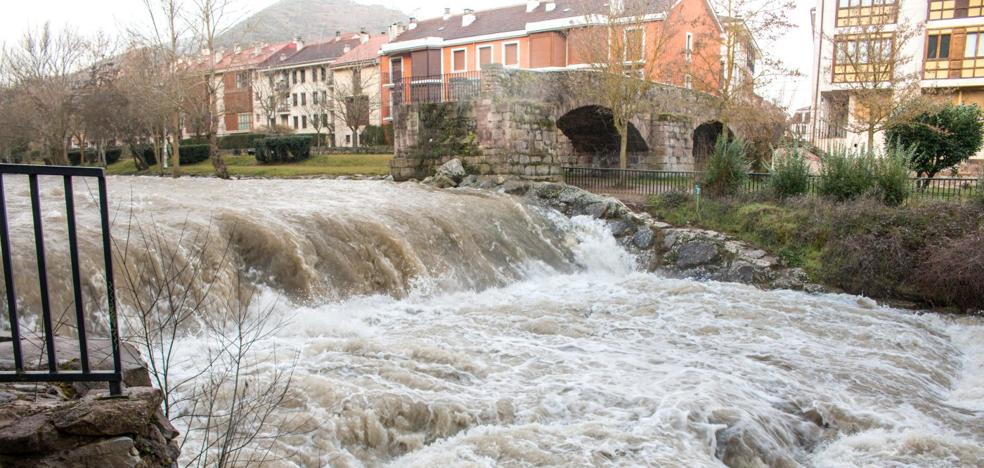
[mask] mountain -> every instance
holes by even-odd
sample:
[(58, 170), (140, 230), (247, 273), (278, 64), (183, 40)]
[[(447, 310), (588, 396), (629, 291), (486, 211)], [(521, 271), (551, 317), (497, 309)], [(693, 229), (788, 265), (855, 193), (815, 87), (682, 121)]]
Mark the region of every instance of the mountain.
[(350, 0), (281, 0), (238, 23), (216, 39), (219, 46), (230, 47), (236, 44), (246, 45), (250, 44), (284, 42), (300, 35), (307, 44), (334, 37), (336, 31), (349, 32), (358, 32), (363, 28), (374, 35), (386, 31), (392, 23), (400, 21), (407, 22), (408, 16), (402, 12), (377, 5), (363, 5)]

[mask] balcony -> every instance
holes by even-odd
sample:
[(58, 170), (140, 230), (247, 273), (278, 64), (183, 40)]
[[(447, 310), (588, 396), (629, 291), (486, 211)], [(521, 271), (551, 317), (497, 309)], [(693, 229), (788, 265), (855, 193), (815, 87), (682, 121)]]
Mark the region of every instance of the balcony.
[(387, 73), (383, 78), (385, 86), (390, 89), (394, 100), (394, 104), (427, 103), (454, 102), (476, 98), (480, 94), (481, 72), (464, 72), (439, 75), (415, 76), (394, 74), (392, 82)]

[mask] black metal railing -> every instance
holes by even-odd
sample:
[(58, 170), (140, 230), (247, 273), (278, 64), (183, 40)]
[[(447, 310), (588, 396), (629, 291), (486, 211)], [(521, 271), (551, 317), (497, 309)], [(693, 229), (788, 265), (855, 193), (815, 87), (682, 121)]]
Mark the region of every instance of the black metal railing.
[[(122, 369), (112, 258), (108, 198), (104, 169), (97, 168), (62, 167), (0, 164), (0, 243), (14, 366), (14, 371), (0, 371), (0, 382), (108, 382), (111, 395), (121, 395)], [(25, 369), (13, 268), (4, 178), (7, 174), (28, 176), (41, 306), (44, 346), (47, 363), (46, 370), (34, 371)], [(63, 178), (69, 250), (71, 264), (75, 314), (79, 344), (80, 371), (67, 371), (59, 369), (49, 291), (39, 179), (42, 175)], [(73, 180), (77, 177), (94, 178), (98, 183), (101, 236), (104, 257), (110, 341), (113, 371), (93, 370), (90, 364), (80, 266)]]
[[(665, 171), (580, 167), (564, 167), (563, 171), (565, 183), (591, 191), (605, 191), (646, 196), (657, 195), (669, 192), (682, 192), (693, 193), (699, 181), (703, 180), (704, 172), (676, 171)], [(977, 180), (970, 178), (911, 178), (910, 198), (932, 198), (944, 200), (960, 200), (974, 198), (982, 189)], [(747, 194), (769, 189), (770, 173), (750, 173), (742, 191)], [(820, 192), (822, 177), (818, 175), (811, 175), (807, 192), (814, 195)]]
[(404, 104), (458, 102), (477, 99), (481, 91), (481, 72), (462, 72), (437, 75), (409, 75), (395, 74), (391, 76), (384, 74), (383, 84), (390, 89), (392, 106), (398, 106)]

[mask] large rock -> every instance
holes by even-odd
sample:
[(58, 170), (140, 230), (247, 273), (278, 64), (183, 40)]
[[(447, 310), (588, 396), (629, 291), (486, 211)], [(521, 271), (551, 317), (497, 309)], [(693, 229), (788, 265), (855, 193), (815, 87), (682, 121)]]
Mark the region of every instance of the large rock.
[(456, 158), (449, 161), (442, 165), (437, 171), (437, 175), (439, 176), (443, 175), (455, 182), (455, 184), (459, 183), (467, 176), (467, 172), (460, 160)]
[(688, 269), (708, 265), (720, 258), (720, 254), (716, 245), (710, 242), (698, 241), (692, 241), (683, 245), (676, 250), (676, 267), (683, 269)]
[(106, 436), (143, 435), (147, 433), (149, 426), (148, 421), (155, 421), (154, 415), (163, 400), (163, 393), (159, 390), (148, 387), (129, 388), (127, 398), (114, 398), (104, 399), (92, 397), (86, 397), (77, 404), (52, 413), (53, 424), (58, 430), (67, 434), (86, 436)]

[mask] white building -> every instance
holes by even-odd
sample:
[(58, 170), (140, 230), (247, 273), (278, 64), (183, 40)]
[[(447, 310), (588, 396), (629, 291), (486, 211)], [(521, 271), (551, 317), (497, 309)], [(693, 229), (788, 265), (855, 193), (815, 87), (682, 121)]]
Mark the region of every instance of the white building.
[[(899, 56), (912, 58), (893, 72), (898, 76), (911, 76), (923, 93), (931, 91), (951, 97), (954, 103), (975, 103), (984, 106), (984, 6), (980, 0), (818, 0), (814, 12), (814, 53), (812, 81), (812, 120), (809, 139), (821, 147), (836, 145), (859, 148), (867, 147), (867, 135), (856, 131), (856, 126), (850, 124), (866, 111), (859, 106), (851, 83), (859, 66), (873, 62), (865, 53), (855, 54), (863, 57), (859, 60), (844, 60), (845, 50), (864, 50), (864, 46), (884, 41), (885, 47), (899, 48)], [(914, 36), (900, 47), (887, 45), (895, 43), (907, 30)], [(875, 139), (877, 145), (882, 145), (883, 137), (880, 133)]]
[(368, 34), (344, 34), (339, 32), (329, 41), (307, 45), (299, 39), (295, 39), (296, 51), (273, 56), (261, 65), (255, 85), (254, 106), (257, 116), (257, 127), (271, 128), (277, 126), (288, 128), (297, 134), (320, 135), (321, 144), (333, 146), (335, 142), (333, 110), (334, 79), (331, 67), (336, 60), (369, 41)]

